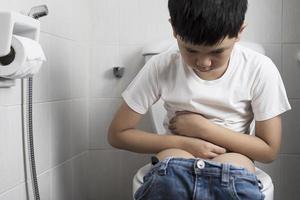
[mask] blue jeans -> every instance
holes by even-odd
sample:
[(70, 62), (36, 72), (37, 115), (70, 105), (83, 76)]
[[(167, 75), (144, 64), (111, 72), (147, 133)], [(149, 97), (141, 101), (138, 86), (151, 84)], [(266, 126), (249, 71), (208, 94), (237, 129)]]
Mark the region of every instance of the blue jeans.
[(193, 159), (175, 158), (170, 157), (155, 164), (147, 174), (143, 178), (144, 183), (136, 192), (134, 196), (136, 200), (232, 200), (263, 200), (264, 196), (260, 189), (259, 182), (255, 174), (251, 173), (245, 169), (228, 164), (222, 164), (197, 158)]

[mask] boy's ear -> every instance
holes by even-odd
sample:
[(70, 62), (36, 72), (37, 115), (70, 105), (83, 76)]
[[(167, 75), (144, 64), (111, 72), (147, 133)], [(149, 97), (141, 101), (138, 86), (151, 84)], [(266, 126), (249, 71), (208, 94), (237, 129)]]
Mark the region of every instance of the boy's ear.
[(172, 26), (173, 31), (173, 35), (176, 40), (177, 38), (177, 34)]
[(244, 22), (240, 29), (237, 37), (237, 41), (239, 41), (241, 38), (241, 36), (244, 31), (246, 27), (246, 25)]

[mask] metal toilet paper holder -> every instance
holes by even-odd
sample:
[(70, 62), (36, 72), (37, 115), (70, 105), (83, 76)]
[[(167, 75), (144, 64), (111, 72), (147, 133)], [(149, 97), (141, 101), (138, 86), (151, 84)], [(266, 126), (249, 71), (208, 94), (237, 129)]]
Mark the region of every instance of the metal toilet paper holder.
[[(18, 35), (23, 37), (27, 37), (38, 42), (40, 34), (40, 21), (29, 16), (13, 11), (0, 11), (0, 26), (1, 27), (0, 34), (0, 60), (2, 59), (3, 63), (7, 63), (11, 62), (13, 58), (12, 53), (13, 55), (13, 49), (11, 48), (12, 36), (14, 35)], [(2, 78), (0, 76), (0, 87), (10, 87), (15, 85), (15, 80)], [(0, 66), (0, 72), (1, 70), (1, 64)]]

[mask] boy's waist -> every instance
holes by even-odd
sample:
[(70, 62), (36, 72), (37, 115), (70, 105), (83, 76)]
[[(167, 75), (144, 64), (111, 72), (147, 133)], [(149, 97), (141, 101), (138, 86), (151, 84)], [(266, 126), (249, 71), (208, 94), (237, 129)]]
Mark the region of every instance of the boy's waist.
[[(252, 178), (256, 178), (256, 175), (250, 172), (244, 168), (231, 165), (232, 164), (214, 162), (210, 160), (207, 160), (199, 158), (188, 158), (190, 159), (180, 158), (169, 157), (165, 159), (156, 163), (151, 163), (155, 165), (153, 165), (151, 170), (155, 170), (166, 169), (169, 167), (179, 168), (186, 171), (192, 172), (196, 174), (202, 174), (207, 176), (211, 175), (212, 176), (222, 176), (222, 174), (226, 173), (230, 176), (244, 176), (242, 177), (248, 176)], [(154, 160), (156, 159), (152, 159), (152, 161)]]

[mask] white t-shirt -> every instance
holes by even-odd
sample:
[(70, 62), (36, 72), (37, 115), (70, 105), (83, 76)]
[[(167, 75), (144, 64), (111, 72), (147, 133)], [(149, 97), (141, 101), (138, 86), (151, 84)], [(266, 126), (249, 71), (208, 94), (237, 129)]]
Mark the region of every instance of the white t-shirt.
[(152, 105), (161, 98), (164, 102), (164, 106), (167, 112), (164, 124), (166, 132), (161, 134), (171, 133), (168, 129), (168, 123), (171, 118), (175, 116), (175, 111), (190, 111), (199, 113), (209, 120), (217, 124), (235, 131), (243, 133), (249, 133), (249, 127), (254, 118), (257, 122), (269, 119), (281, 114), (287, 110), (291, 109), (281, 77), (274, 63), (267, 57), (243, 46), (235, 44), (230, 58), (229, 65), (225, 73), (219, 78), (215, 80), (203, 80), (183, 61), (178, 49), (173, 49), (152, 57), (129, 85), (122, 95), (125, 101), (131, 109), (141, 114), (145, 114)]

